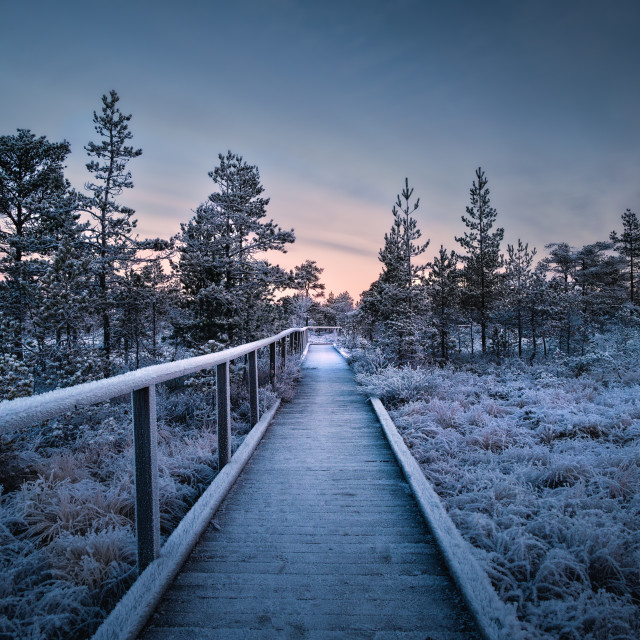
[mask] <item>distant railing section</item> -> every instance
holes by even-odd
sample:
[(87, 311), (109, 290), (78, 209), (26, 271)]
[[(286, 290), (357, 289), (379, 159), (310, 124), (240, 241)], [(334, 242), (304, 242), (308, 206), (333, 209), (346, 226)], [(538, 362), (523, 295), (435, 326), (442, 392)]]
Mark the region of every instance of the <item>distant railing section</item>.
[[(317, 330), (323, 332), (332, 331), (332, 338), (337, 339), (342, 331), (342, 328), (337, 326), (308, 326), (304, 328), (307, 330), (307, 342), (308, 344), (311, 340), (308, 334)], [(325, 338), (327, 333), (324, 333)]]
[(277, 351), (279, 346), (282, 371), (286, 367), (287, 353), (302, 353), (308, 344), (310, 331), (333, 329), (338, 335), (340, 327), (306, 327), (288, 329), (273, 336), (215, 353), (147, 367), (110, 378), (86, 383), (33, 396), (0, 402), (0, 434), (6, 434), (23, 427), (35, 425), (81, 406), (93, 404), (131, 393), (133, 420), (135, 474), (135, 510), (138, 570), (140, 574), (160, 553), (160, 530), (157, 455), (157, 434), (155, 385), (216, 366), (216, 401), (218, 440), (218, 470), (228, 463), (231, 457), (231, 412), (229, 363), (236, 359), (248, 356), (248, 380), (251, 428), (259, 421), (259, 396), (257, 354), (260, 349), (269, 347), (269, 376), (271, 383), (275, 383), (277, 368)]

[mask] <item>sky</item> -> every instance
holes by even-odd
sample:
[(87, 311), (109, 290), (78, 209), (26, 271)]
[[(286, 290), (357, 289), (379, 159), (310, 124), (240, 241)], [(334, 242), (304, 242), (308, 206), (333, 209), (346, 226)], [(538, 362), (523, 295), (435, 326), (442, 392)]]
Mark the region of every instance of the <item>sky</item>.
[(476, 167), (484, 169), (507, 245), (520, 239), (544, 253), (545, 243), (565, 241), (577, 246), (608, 238), (626, 207), (640, 213), (640, 3), (635, 0), (441, 0), (261, 0), (154, 2), (112, 0), (105, 3), (0, 0), (0, 136), (24, 127), (53, 141), (68, 140), (72, 146), (65, 174), (78, 189), (87, 181), (85, 144), (98, 140), (92, 125), (92, 112), (101, 108), (101, 96), (115, 88), (123, 113), (132, 113), (133, 144), (144, 152), (129, 164), (136, 187), (121, 197), (121, 202), (136, 209), (140, 237), (172, 237), (216, 187), (207, 174), (216, 166), (219, 154), (231, 150), (258, 167), (269, 203), (268, 216), (297, 236), (287, 254), (271, 253), (270, 259), (288, 269), (311, 258), (322, 268), (327, 290), (359, 296), (380, 273), (379, 250), (392, 223), (391, 209), (407, 177), (421, 203), (415, 215), (424, 238), (431, 241), (424, 260), (431, 260), (441, 244), (455, 250)]

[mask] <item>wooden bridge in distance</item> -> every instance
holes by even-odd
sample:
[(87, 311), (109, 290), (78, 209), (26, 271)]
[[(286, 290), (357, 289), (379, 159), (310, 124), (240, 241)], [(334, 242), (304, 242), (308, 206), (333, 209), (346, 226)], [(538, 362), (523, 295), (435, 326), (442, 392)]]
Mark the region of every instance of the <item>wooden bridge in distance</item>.
[(479, 638), (472, 619), (454, 585), (370, 405), (356, 389), (352, 373), (342, 357), (329, 345), (311, 345), (294, 402), (282, 407), (236, 483), (140, 636), (141, 640), (237, 638), (386, 638), (456, 640)]

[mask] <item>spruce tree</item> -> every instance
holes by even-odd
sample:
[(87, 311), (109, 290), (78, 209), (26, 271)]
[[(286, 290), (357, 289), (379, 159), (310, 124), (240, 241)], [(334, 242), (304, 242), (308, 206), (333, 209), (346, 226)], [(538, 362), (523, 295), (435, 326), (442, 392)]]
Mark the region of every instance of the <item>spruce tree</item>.
[(486, 354), (487, 342), (487, 328), (498, 287), (498, 271), (503, 262), (500, 252), (500, 245), (504, 235), (504, 229), (498, 228), (491, 232), (497, 217), (497, 212), (491, 205), (487, 178), (480, 166), (476, 171), (476, 178), (470, 190), (470, 206), (465, 207), (467, 216), (462, 216), (462, 221), (469, 230), (463, 236), (454, 238), (467, 253), (459, 257), (464, 262), (465, 298), (466, 303), (478, 320), (481, 327), (481, 336), (482, 352)]
[(92, 222), (89, 235), (95, 256), (92, 268), (96, 282), (96, 304), (101, 323), (105, 377), (111, 374), (112, 338), (112, 315), (115, 308), (116, 296), (121, 274), (126, 270), (135, 254), (136, 242), (133, 235), (136, 221), (133, 217), (134, 210), (119, 203), (117, 199), (124, 191), (133, 187), (132, 177), (128, 167), (129, 161), (141, 155), (142, 149), (136, 149), (128, 144), (133, 137), (128, 124), (133, 116), (123, 114), (118, 107), (119, 95), (112, 89), (108, 95), (102, 95), (102, 113), (93, 112), (94, 129), (100, 138), (99, 142), (89, 142), (85, 149), (92, 160), (85, 166), (94, 178), (84, 186), (92, 194), (87, 200), (87, 206)]

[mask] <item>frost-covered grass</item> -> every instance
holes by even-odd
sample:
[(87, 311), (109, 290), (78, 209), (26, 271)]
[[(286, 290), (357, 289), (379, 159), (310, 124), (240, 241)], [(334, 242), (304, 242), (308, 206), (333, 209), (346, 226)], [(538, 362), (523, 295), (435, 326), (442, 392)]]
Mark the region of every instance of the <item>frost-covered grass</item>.
[(410, 449), (445, 504), (458, 529), (473, 546), (502, 600), (515, 603), (529, 638), (551, 640), (630, 640), (640, 638), (640, 373), (632, 366), (621, 366), (606, 359), (584, 363), (573, 361), (529, 367), (517, 362), (498, 367), (488, 364), (416, 370), (384, 367), (379, 355), (354, 357), (359, 381), (367, 392), (382, 398)]
[[(125, 399), (87, 408), (3, 438), (0, 447), (0, 638), (79, 639), (88, 637), (135, 578), (134, 476), (130, 403)], [(214, 394), (214, 377), (204, 374), (157, 388), (159, 485), (162, 539), (166, 538), (217, 474), (217, 431), (211, 401)], [(241, 366), (236, 366), (232, 381), (233, 449), (237, 448), (248, 431), (248, 400)], [(260, 368), (261, 410), (267, 410), (279, 395), (285, 400), (293, 396), (299, 366), (292, 357), (275, 390), (266, 385), (268, 374), (264, 361)]]

